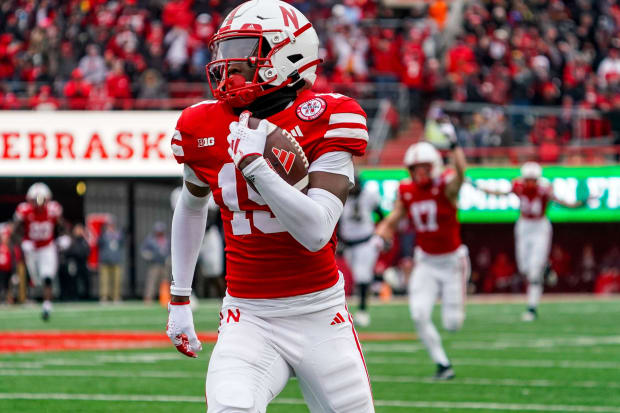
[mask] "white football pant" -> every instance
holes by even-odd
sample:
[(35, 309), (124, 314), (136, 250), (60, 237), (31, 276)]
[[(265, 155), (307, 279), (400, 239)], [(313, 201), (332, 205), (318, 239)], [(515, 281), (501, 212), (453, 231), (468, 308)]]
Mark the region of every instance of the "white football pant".
[(515, 240), (517, 264), (520, 272), (527, 277), (529, 282), (537, 283), (541, 283), (543, 273), (548, 261), (552, 236), (552, 228), (551, 224), (547, 218), (535, 219), (529, 219), (519, 218), (515, 226)]
[(374, 269), (379, 253), (375, 245), (369, 240), (368, 241), (354, 245), (345, 249), (344, 253), (344, 257), (353, 275), (354, 281), (357, 284), (367, 284), (371, 283), (374, 277)]
[(536, 308), (542, 295), (543, 287), (542, 279), (544, 271), (548, 261), (552, 236), (552, 227), (550, 221), (545, 217), (538, 219), (531, 219), (519, 218), (515, 226), (515, 243), (517, 263), (520, 273), (526, 276), (528, 280), (527, 294), (528, 298), (528, 306)]
[(217, 342), (210, 359), (206, 381), (207, 413), (264, 413), (269, 402), (279, 394), (291, 377), (296, 376), (307, 404), (311, 413), (373, 413), (374, 409), (369, 380), (357, 335), (344, 301), (341, 305), (313, 313), (288, 317), (259, 317), (244, 310), (232, 307), (223, 307), (221, 311), (221, 323)]
[(414, 259), (414, 269), (409, 281), (409, 301), (411, 316), (415, 323), (420, 338), (426, 347), (433, 361), (444, 366), (450, 364), (442, 345), (440, 336), (431, 318), (434, 305), (438, 298), (441, 298), (442, 323), (445, 330), (456, 331), (462, 327), (465, 317), (465, 312), (464, 308), (467, 282), (470, 275), (470, 265), (467, 247), (463, 245), (452, 253), (434, 255), (423, 252), (420, 248), (416, 248)]
[(33, 250), (24, 252), (24, 259), (29, 273), (35, 285), (40, 286), (45, 278), (54, 279), (57, 273), (58, 261), (58, 255), (56, 246), (54, 242), (52, 242), (44, 247), (36, 248)]

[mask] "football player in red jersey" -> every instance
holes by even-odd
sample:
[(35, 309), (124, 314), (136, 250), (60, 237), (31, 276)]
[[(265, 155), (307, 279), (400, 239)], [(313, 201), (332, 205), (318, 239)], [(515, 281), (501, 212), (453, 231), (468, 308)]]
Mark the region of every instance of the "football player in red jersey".
[(464, 304), (466, 292), (466, 286), (470, 271), (468, 252), (466, 246), (462, 245), (460, 235), (460, 225), (457, 219), (457, 204), (459, 191), (464, 179), (466, 160), (462, 149), (456, 145), (456, 137), (452, 136), (452, 154), (455, 169), (443, 171), (442, 158), (438, 151), (428, 142), (421, 142), (410, 146), (405, 155), (404, 163), (409, 170), (412, 179), (400, 183), (393, 211), (379, 224), (376, 233), (386, 240), (392, 240), (396, 228), (400, 220), (407, 216), (415, 228), (417, 243), (414, 256), (414, 268), (408, 285), (410, 310), (420, 338), (427, 348), (433, 361), (437, 364), (436, 379), (445, 380), (454, 378), (454, 372), (450, 362), (443, 348), (439, 334), (431, 319), (432, 311), (437, 298), (441, 297), (442, 305), (442, 319), (444, 328), (453, 331), (460, 329), (465, 319)]
[[(222, 304), (218, 340), (210, 359), (206, 382), (207, 412), (264, 412), (269, 402), (278, 395), (292, 375), (297, 377), (310, 412), (374, 413), (370, 384), (358, 339), (345, 304), (344, 281), (335, 263), (335, 228), (354, 177), (352, 157), (364, 154), (368, 139), (365, 113), (355, 100), (339, 94), (318, 94), (311, 91), (318, 59), (318, 36), (309, 21), (290, 4), (275, 0), (252, 0), (232, 10), (210, 42), (214, 60), (206, 66), (215, 100), (201, 102), (182, 111), (171, 144), (177, 161), (184, 165), (184, 185), (172, 218), (172, 282), (167, 334), (180, 352), (194, 358), (201, 347), (195, 333), (189, 300), (194, 269), (204, 233), (209, 193), (220, 208), (225, 231), (227, 292)], [(268, 122), (292, 133), (309, 160), (309, 188), (306, 194), (296, 189), (275, 173), (263, 158)], [(249, 128), (239, 115), (246, 110), (262, 120), (257, 129)]]
[(528, 304), (527, 311), (522, 314), (522, 321), (534, 321), (537, 317), (537, 308), (543, 292), (543, 277), (548, 261), (552, 236), (552, 229), (550, 221), (545, 215), (548, 203), (552, 201), (569, 208), (575, 208), (583, 206), (583, 202), (569, 202), (556, 198), (549, 182), (542, 178), (542, 169), (540, 165), (534, 162), (526, 162), (521, 169), (521, 177), (513, 181), (511, 191), (505, 191), (491, 190), (479, 187), (484, 192), (494, 195), (506, 195), (513, 193), (520, 199), (520, 216), (515, 225), (515, 248), (517, 263), (519, 270), (528, 280), (527, 294)]
[(54, 241), (57, 226), (61, 223), (62, 211), (61, 205), (52, 199), (52, 193), (46, 184), (39, 182), (34, 184), (27, 190), (26, 201), (19, 204), (15, 212), (15, 218), (16, 224), (15, 233), (22, 236), (21, 246), (24, 256), (27, 269), (35, 285), (43, 285), (43, 296), (42, 319), (48, 321), (52, 309), (52, 284), (57, 272), (58, 260), (56, 245)]

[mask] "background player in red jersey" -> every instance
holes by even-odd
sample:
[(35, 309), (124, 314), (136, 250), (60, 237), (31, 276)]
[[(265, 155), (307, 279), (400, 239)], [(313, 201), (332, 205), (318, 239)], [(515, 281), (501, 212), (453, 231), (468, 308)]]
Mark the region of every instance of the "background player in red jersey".
[(378, 225), (377, 234), (387, 240), (391, 240), (399, 221), (406, 216), (411, 220), (416, 232), (416, 247), (414, 255), (414, 268), (409, 283), (409, 299), (411, 315), (415, 323), (420, 338), (427, 348), (433, 361), (437, 364), (436, 379), (445, 380), (453, 378), (454, 374), (451, 364), (443, 348), (439, 334), (431, 319), (432, 311), (437, 298), (442, 298), (442, 319), (444, 328), (453, 332), (461, 328), (465, 317), (464, 306), (467, 279), (469, 278), (470, 268), (467, 248), (461, 244), (460, 227), (457, 217), (458, 193), (463, 182), (466, 162), (462, 149), (456, 145), (456, 138), (452, 136), (452, 154), (455, 170), (443, 170), (441, 155), (429, 142), (422, 142), (410, 146), (406, 153), (404, 162), (411, 175), (411, 180), (405, 180), (400, 183), (397, 199), (392, 212)]
[[(365, 113), (353, 99), (337, 94), (317, 94), (310, 91), (318, 62), (318, 38), (312, 26), (300, 12), (285, 2), (265, 0), (245, 2), (228, 15), (211, 42), (214, 59), (207, 68), (216, 101), (205, 101), (184, 110), (177, 124), (171, 145), (177, 161), (184, 164), (184, 186), (175, 210), (172, 225), (172, 283), (167, 334), (182, 354), (194, 357), (201, 346), (195, 334), (189, 300), (194, 269), (204, 233), (207, 211), (207, 197), (211, 192), (220, 209), (225, 231), (227, 292), (220, 314), (221, 323), (217, 342), (210, 359), (206, 382), (207, 412), (264, 412), (269, 402), (279, 394), (291, 376), (296, 375), (310, 412), (368, 413), (374, 411), (369, 381), (359, 342), (345, 304), (344, 281), (335, 264), (335, 229), (350, 187), (354, 183), (352, 157), (364, 154), (368, 139)], [(309, 190), (304, 194), (287, 183), (269, 167), (263, 156), (267, 133), (273, 124), (291, 132), (309, 160)], [(262, 120), (256, 129), (251, 129), (239, 114), (246, 110)]]
[(52, 193), (46, 184), (38, 182), (32, 185), (27, 192), (26, 201), (19, 204), (15, 212), (15, 218), (16, 224), (15, 233), (22, 236), (21, 246), (24, 256), (27, 268), (31, 278), (36, 286), (43, 285), (43, 297), (42, 318), (48, 321), (52, 308), (52, 284), (57, 272), (58, 258), (55, 240), (56, 227), (60, 224), (62, 215), (62, 208), (58, 202), (52, 200)]
[(550, 183), (542, 178), (542, 169), (540, 165), (534, 162), (526, 162), (521, 169), (521, 177), (513, 181), (511, 191), (499, 191), (477, 187), (487, 193), (494, 195), (506, 195), (513, 193), (518, 196), (520, 203), (520, 216), (515, 225), (515, 250), (518, 269), (528, 280), (527, 295), (528, 304), (527, 311), (522, 314), (522, 321), (534, 321), (537, 317), (537, 308), (543, 292), (543, 277), (548, 261), (552, 236), (552, 229), (550, 221), (545, 215), (548, 203), (552, 201), (566, 207), (575, 208), (583, 206), (583, 202), (572, 203), (559, 199), (554, 195)]

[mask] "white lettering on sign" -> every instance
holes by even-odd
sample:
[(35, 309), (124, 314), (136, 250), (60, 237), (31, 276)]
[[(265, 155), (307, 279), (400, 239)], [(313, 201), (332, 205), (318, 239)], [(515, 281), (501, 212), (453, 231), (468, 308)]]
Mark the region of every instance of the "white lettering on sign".
[[(587, 209), (615, 209), (620, 208), (620, 177), (591, 177), (583, 179), (572, 177), (558, 177), (551, 179), (554, 196), (566, 202), (574, 202), (578, 200), (585, 200), (583, 194), (579, 194), (580, 186), (587, 190)], [(461, 187), (458, 204), (459, 210), (466, 211), (470, 210), (489, 211), (519, 210), (521, 206), (519, 198), (513, 193), (497, 196), (484, 193), (467, 182)], [(381, 195), (381, 208), (386, 211), (392, 210), (396, 198), (399, 181), (394, 179), (387, 179), (382, 181), (368, 180), (364, 183), (372, 191)], [(476, 179), (476, 185), (491, 190), (506, 192), (510, 191), (512, 186), (510, 179), (500, 178), (487, 178), (485, 179)], [(539, 208), (528, 204), (526, 208), (532, 207)]]

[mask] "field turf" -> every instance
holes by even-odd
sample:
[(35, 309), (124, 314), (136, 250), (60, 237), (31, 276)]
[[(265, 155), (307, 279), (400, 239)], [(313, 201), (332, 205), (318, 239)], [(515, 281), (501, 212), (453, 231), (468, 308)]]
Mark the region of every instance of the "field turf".
[[(451, 382), (437, 383), (429, 379), (435, 368), (418, 340), (368, 341), (363, 343), (378, 413), (423, 412), (589, 412), (620, 412), (620, 299), (566, 298), (543, 302), (540, 308), (540, 319), (532, 324), (519, 322), (523, 303), (469, 302), (464, 330), (456, 333), (440, 331), (447, 351), (453, 362), (458, 377)], [(199, 359), (186, 359), (170, 346), (127, 350), (0, 353), (0, 412), (66, 413), (125, 412), (169, 413), (204, 412), (204, 379), (212, 343), (205, 345)], [(45, 324), (39, 319), (39, 307), (0, 307), (0, 338), (10, 331), (70, 330), (75, 331), (97, 330), (163, 331), (166, 320), (166, 311), (159, 306), (145, 307), (137, 302), (114, 306), (92, 304), (56, 305), (51, 321)], [(391, 332), (414, 333), (405, 302), (372, 306), (372, 326), (359, 332)], [(268, 409), (270, 413), (308, 412), (296, 383), (293, 379)], [(215, 331), (218, 323), (218, 302), (202, 301), (195, 317), (197, 331)], [(439, 311), (435, 311), (435, 320), (439, 323)]]

